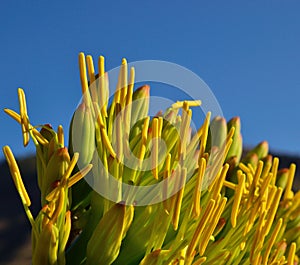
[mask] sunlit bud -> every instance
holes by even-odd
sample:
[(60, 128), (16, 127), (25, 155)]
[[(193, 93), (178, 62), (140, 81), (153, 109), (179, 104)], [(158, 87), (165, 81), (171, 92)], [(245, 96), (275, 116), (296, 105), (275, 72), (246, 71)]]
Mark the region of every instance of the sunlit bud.
[(95, 121), (90, 107), (88, 107), (83, 101), (79, 106), (73, 115), (70, 128), (69, 137), (69, 143), (70, 153), (78, 152), (80, 154), (79, 161), (79, 167), (83, 167), (90, 163), (92, 159), (94, 153), (95, 147)]
[(138, 121), (143, 118), (144, 118), (148, 115), (149, 105), (149, 100), (150, 100), (149, 96), (150, 92), (149, 93), (150, 87), (147, 85), (146, 85), (139, 88), (133, 92), (132, 101), (131, 123), (131, 125), (133, 125)]
[(242, 153), (243, 144), (242, 140), (241, 131), (241, 124), (239, 116), (234, 118), (233, 118), (227, 123), (227, 127), (228, 133), (233, 126), (235, 128), (233, 137), (233, 141), (227, 155), (226, 160), (230, 158), (231, 157), (236, 156), (238, 161), (240, 160)]

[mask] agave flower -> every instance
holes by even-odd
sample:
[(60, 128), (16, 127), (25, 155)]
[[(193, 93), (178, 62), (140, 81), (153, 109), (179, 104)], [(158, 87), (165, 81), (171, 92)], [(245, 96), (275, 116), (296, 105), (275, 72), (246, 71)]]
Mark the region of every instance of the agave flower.
[(25, 146), (31, 137), (36, 146), (38, 178), (41, 195), (42, 210), (34, 220), (29, 210), (30, 202), (13, 156), (9, 148), (3, 148), (27, 215), (32, 225), (33, 251), (33, 265), (40, 264), (132, 265), (187, 264), (298, 264), (300, 240), (300, 192), (294, 194), (292, 187), (295, 170), (294, 163), (287, 169), (278, 169), (279, 161), (269, 155), (267, 142), (260, 143), (241, 159), (242, 143), (240, 118), (236, 117), (227, 122), (219, 116), (211, 120), (211, 113), (207, 114), (202, 126), (194, 133), (191, 128), (192, 108), (201, 105), (200, 100), (176, 102), (153, 117), (148, 116), (150, 91), (147, 85), (134, 89), (135, 70), (131, 67), (129, 77), (127, 62), (123, 58), (117, 88), (113, 95), (109, 95), (108, 75), (105, 71), (103, 56), (98, 59), (98, 74), (95, 73), (92, 57), (79, 53), (79, 64), (82, 89), (82, 101), (73, 116), (70, 126), (68, 150), (64, 145), (62, 126), (56, 132), (47, 124), (39, 131), (29, 123), (23, 90), (19, 90), (20, 114), (10, 110), (4, 110), (21, 124)]

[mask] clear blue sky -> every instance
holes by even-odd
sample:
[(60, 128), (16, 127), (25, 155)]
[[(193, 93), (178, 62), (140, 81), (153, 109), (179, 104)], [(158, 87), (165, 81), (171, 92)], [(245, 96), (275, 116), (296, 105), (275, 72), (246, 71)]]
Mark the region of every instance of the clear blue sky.
[(78, 102), (81, 92), (78, 71), (78, 52), (83, 51), (96, 57), (103, 54), (106, 58), (106, 65), (108, 69), (118, 66), (124, 56), (130, 61), (150, 59), (170, 61), (188, 68), (200, 76), (210, 87), (217, 98), (227, 119), (240, 115), (242, 122), (242, 131), (245, 144), (253, 145), (263, 140), (269, 140), (271, 149), (300, 155), (300, 5), (300, 1), (279, 0), (267, 1), (149, 1), (44, 1), (12, 1), (2, 1), (0, 11), (0, 48), (1, 52), (0, 71), (0, 105), (1, 147), (8, 143), (16, 154), (24, 155), (33, 151), (33, 145), (23, 149), (20, 128), (13, 120), (5, 115), (2, 109), (6, 107), (18, 110), (17, 88), (22, 87), (26, 92), (30, 118), (33, 124), (51, 123), (55, 127), (61, 123), (67, 132), (72, 113)]

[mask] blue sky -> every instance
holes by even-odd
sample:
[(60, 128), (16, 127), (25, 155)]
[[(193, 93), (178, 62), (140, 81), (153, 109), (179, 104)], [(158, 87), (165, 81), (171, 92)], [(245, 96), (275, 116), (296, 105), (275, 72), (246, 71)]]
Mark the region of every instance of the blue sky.
[(51, 123), (55, 128), (61, 123), (67, 132), (71, 116), (80, 98), (81, 91), (78, 70), (78, 53), (82, 51), (97, 58), (100, 54), (106, 56), (106, 68), (110, 69), (119, 65), (122, 58), (126, 57), (128, 61), (147, 60), (151, 59), (168, 61), (184, 66), (199, 75), (209, 86), (218, 100), (227, 119), (236, 116), (241, 116), (243, 137), (246, 145), (254, 145), (263, 140), (267, 140), (272, 150), (287, 152), (300, 155), (300, 73), (300, 1), (213, 1), (134, 1), (15, 1), (3, 1), (0, 10), (0, 48), (1, 52), (0, 71), (1, 80), (0, 105), (1, 147), (8, 144), (18, 156), (34, 152), (33, 144), (23, 149), (20, 127), (1, 110), (6, 107), (18, 110), (17, 88), (22, 87), (26, 92), (29, 114), (33, 124)]

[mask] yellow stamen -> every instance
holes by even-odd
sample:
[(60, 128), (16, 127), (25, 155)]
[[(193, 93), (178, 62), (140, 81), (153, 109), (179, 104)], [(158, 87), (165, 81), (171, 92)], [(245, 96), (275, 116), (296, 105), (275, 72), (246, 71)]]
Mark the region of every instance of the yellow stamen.
[(9, 146), (4, 146), (3, 149), (4, 154), (6, 158), (11, 174), (15, 185), (18, 191), (22, 201), (22, 203), (28, 207), (31, 205), (31, 202), (23, 182), (21, 176), (18, 165)]
[(278, 157), (275, 157), (273, 160), (272, 167), (271, 171), (273, 175), (273, 179), (271, 180), (271, 184), (274, 185), (275, 185), (276, 181), (277, 172), (278, 172), (279, 161)]
[(266, 265), (268, 264), (268, 259), (271, 252), (271, 250), (274, 244), (278, 234), (282, 226), (283, 220), (284, 219), (280, 218), (277, 223), (275, 227), (269, 240), (268, 239), (268, 244), (265, 252), (263, 258), (263, 264)]
[(146, 151), (146, 144), (147, 140), (148, 132), (150, 118), (148, 115), (144, 121), (144, 122), (142, 130), (141, 149), (140, 147), (139, 159), (140, 167), (141, 167)]
[(294, 242), (292, 242), (290, 246), (289, 252), (288, 255), (287, 265), (294, 265), (295, 256), (296, 248), (296, 243)]
[(90, 86), (95, 80), (95, 72), (94, 67), (93, 60), (91, 55), (87, 55), (86, 57), (87, 65), (89, 80), (90, 80)]
[(51, 221), (55, 223), (58, 217), (62, 212), (64, 206), (65, 200), (65, 192), (64, 187), (61, 187), (58, 191), (58, 195), (57, 200), (54, 205), (54, 209), (53, 213), (51, 217)]
[(62, 241), (60, 243), (61, 249), (65, 249), (67, 243), (69, 238), (69, 236), (71, 229), (71, 211), (67, 211), (65, 215), (65, 221), (63, 230), (63, 234)]
[(49, 201), (49, 202), (54, 200), (57, 195), (57, 191), (62, 187), (68, 186), (67, 187), (69, 188), (80, 180), (91, 170), (92, 166), (92, 164), (90, 164), (86, 166), (82, 169), (72, 176), (70, 178), (70, 175), (72, 172), (77, 162), (79, 157), (78, 153), (75, 153), (73, 156), (72, 160), (71, 160), (69, 165), (63, 176), (59, 186), (51, 191), (46, 197), (46, 200)]
[(264, 230), (265, 230), (266, 234), (268, 234), (270, 230), (274, 220), (276, 212), (277, 212), (278, 207), (282, 193), (282, 189), (280, 186), (277, 190), (271, 205), (270, 208), (268, 215), (266, 226)]
[(206, 225), (210, 219), (210, 217), (212, 214), (214, 210), (215, 202), (215, 200), (211, 199), (208, 203), (206, 207), (205, 211), (199, 222), (195, 231), (193, 235), (193, 237), (188, 247), (186, 254), (187, 257), (192, 257), (195, 249), (206, 226)]
[(101, 134), (103, 142), (108, 151), (113, 158), (117, 157), (116, 156), (116, 154), (112, 147), (108, 136), (105, 129), (103, 128), (101, 128)]
[(108, 79), (107, 74), (105, 74), (104, 56), (100, 56), (98, 60), (99, 78), (99, 85), (98, 83), (99, 89), (98, 91), (99, 95), (99, 101), (101, 108), (101, 112), (104, 117), (107, 117), (107, 109), (106, 111), (107, 104), (106, 100), (107, 102), (108, 83)]
[(174, 212), (172, 222), (175, 231), (176, 230), (177, 230), (179, 222), (180, 212), (184, 191), (185, 184), (187, 172), (187, 170), (184, 166), (181, 171), (180, 188), (180, 189), (177, 195), (177, 200), (176, 200)]
[(69, 188), (79, 181), (80, 180), (87, 175), (87, 174), (91, 169), (94, 166), (91, 164), (89, 164), (68, 179), (68, 188)]
[(232, 208), (231, 217), (231, 221), (233, 228), (235, 228), (237, 221), (237, 217), (239, 209), (239, 207), (242, 197), (244, 191), (245, 181), (245, 175), (240, 171), (238, 171), (238, 185), (234, 195), (234, 199)]
[(94, 101), (93, 105), (95, 112), (95, 116), (98, 118), (96, 119), (99, 126), (99, 128), (105, 128), (105, 124), (103, 120), (102, 115), (99, 108), (98, 104), (95, 102)]
[(79, 153), (75, 152), (73, 156), (68, 167), (63, 176), (61, 181), (63, 182), (67, 180), (70, 176), (74, 168), (78, 161), (79, 157)]
[(241, 162), (242, 163), (238, 163), (240, 164), (238, 165), (241, 170), (245, 173), (251, 173), (251, 171), (246, 165)]
[(251, 165), (253, 164), (248, 163), (247, 166), (249, 169), (249, 174), (255, 175), (253, 174), (255, 174), (255, 170), (253, 166)]
[(63, 128), (60, 124), (58, 127), (57, 138), (58, 136), (58, 142), (61, 147), (64, 147), (64, 133)]
[(117, 103), (116, 106), (116, 152), (117, 158), (121, 163), (123, 160), (123, 145), (124, 141), (123, 140), (122, 127), (123, 119), (121, 109), (121, 103)]
[(290, 166), (288, 176), (288, 178), (283, 199), (285, 200), (287, 199), (291, 199), (293, 196), (292, 188), (294, 176), (295, 174), (296, 166), (293, 162)]
[(33, 135), (40, 144), (44, 145), (48, 144), (48, 140), (43, 137), (39, 131), (38, 131), (34, 128), (32, 128), (32, 131)]
[(92, 56), (88, 55), (86, 57), (87, 67), (89, 79), (89, 87), (92, 99), (93, 102), (97, 102), (98, 104), (98, 98), (97, 91), (95, 83), (95, 71)]
[(99, 74), (100, 76), (104, 75), (105, 71), (105, 60), (104, 56), (99, 56), (98, 64), (99, 70)]
[(123, 57), (120, 73), (121, 77), (120, 88), (121, 92), (120, 97), (122, 105), (124, 106), (126, 102), (126, 98), (128, 87), (128, 71), (127, 60), (124, 58)]
[(168, 212), (170, 212), (169, 202), (168, 198), (169, 198), (168, 190), (169, 192), (169, 181), (170, 173), (171, 159), (171, 155), (172, 154), (168, 153), (165, 160), (165, 166), (163, 178), (164, 179), (163, 192), (162, 197), (164, 209)]
[(187, 119), (188, 113), (187, 113), (189, 109), (188, 110), (188, 105), (186, 101), (183, 102), (182, 111), (182, 119), (180, 125), (180, 136), (178, 148), (178, 157), (180, 160), (181, 156), (184, 160), (186, 152), (185, 135), (187, 127)]
[(177, 101), (177, 102), (172, 104), (172, 108), (174, 109), (178, 109), (183, 107), (184, 103), (185, 102), (186, 102), (189, 107), (196, 107), (201, 105), (201, 100), (189, 100), (191, 101)]
[[(125, 103), (124, 100), (125, 97), (127, 92), (127, 63), (125, 58), (123, 58), (119, 73), (117, 86), (116, 89), (114, 96), (114, 103)], [(125, 86), (125, 80), (126, 82), (126, 89)], [(125, 73), (126, 70), (126, 75)]]
[[(128, 91), (126, 96), (126, 100), (131, 102), (130, 99), (132, 99), (132, 95), (134, 86), (135, 74), (135, 68), (133, 67), (131, 67), (130, 70), (129, 82), (128, 87)], [(127, 96), (128, 94), (129, 92), (129, 96)], [(128, 105), (128, 102), (127, 103)]]
[(268, 175), (272, 166), (273, 165), (269, 162), (265, 162), (267, 163), (264, 163), (264, 167), (263, 171), (261, 175), (261, 179), (265, 179)]
[(82, 51), (79, 55), (79, 65), (80, 77), (82, 89), (82, 95), (84, 95), (88, 90), (88, 83), (86, 69), (86, 65), (85, 56), (83, 52)]
[(150, 118), (151, 117), (147, 116), (144, 121), (142, 131), (142, 144), (146, 144), (148, 132)]
[(263, 226), (265, 222), (266, 212), (264, 211), (265, 212), (261, 212), (260, 215), (258, 222), (257, 228), (254, 236), (254, 240), (253, 240), (251, 249), (250, 254), (250, 259), (251, 263), (256, 264), (257, 264), (257, 258), (259, 255), (263, 242), (260, 241), (261, 239), (264, 240), (264, 236), (265, 234), (263, 230)]
[(158, 118), (153, 118), (152, 125), (152, 148), (151, 152), (152, 164), (152, 172), (155, 179), (158, 179)]
[(200, 214), (201, 209), (200, 204), (201, 196), (202, 184), (205, 171), (206, 167), (206, 160), (203, 158), (201, 158), (200, 161), (197, 175), (197, 179), (196, 184), (194, 189), (193, 200), (193, 216), (196, 218), (198, 218)]
[(277, 187), (275, 186), (273, 186), (269, 188), (268, 196), (267, 201), (266, 208), (267, 212), (270, 208), (272, 204), (275, 194), (277, 190)]
[(266, 200), (267, 198), (267, 189), (273, 176), (272, 177), (272, 173), (269, 173), (267, 177), (263, 180), (263, 182), (261, 186), (260, 193), (260, 197), (261, 195), (262, 200)]
[(262, 174), (263, 166), (264, 165), (262, 161), (260, 160), (258, 163), (257, 168), (255, 172), (255, 174), (253, 178), (253, 191), (254, 191), (258, 184), (261, 174)]
[(214, 230), (218, 223), (222, 213), (225, 207), (227, 200), (227, 199), (225, 196), (218, 205), (215, 205), (213, 214), (210, 220), (212, 220), (208, 228), (208, 229), (205, 230), (203, 237), (199, 245), (199, 253), (201, 257), (204, 253), (208, 244), (209, 240), (211, 237)]
[(229, 167), (229, 164), (225, 164), (222, 168), (222, 170), (220, 176), (218, 177), (218, 181), (216, 181), (214, 185), (212, 198), (214, 199), (218, 198), (217, 197), (220, 193), (223, 186), (224, 180), (225, 182), (226, 175), (228, 171)]
[(254, 223), (256, 217), (259, 213), (259, 209), (261, 205), (257, 200), (255, 204), (254, 202), (253, 208), (252, 206), (250, 217), (248, 221), (247, 222), (246, 227), (244, 231), (244, 235), (248, 233), (252, 227)]
[(19, 88), (18, 90), (19, 104), (21, 121), (21, 125), (23, 138), (23, 145), (26, 146), (28, 145), (29, 141), (29, 123), (27, 113), (27, 109), (25, 95), (23, 89)]
[(21, 124), (21, 116), (19, 114), (12, 110), (5, 108), (4, 111), (6, 113), (10, 116), (20, 124)]
[(199, 258), (197, 261), (196, 261), (192, 264), (194, 265), (199, 265), (203, 264), (206, 260), (208, 258), (204, 257)]
[(201, 138), (200, 146), (200, 150), (199, 155), (202, 156), (205, 150), (207, 141), (208, 132), (210, 120), (211, 114), (211, 112), (208, 112), (205, 119), (203, 126), (203, 132)]
[(224, 186), (233, 190), (236, 190), (237, 189), (237, 185), (233, 183), (226, 180), (223, 182), (223, 184)]
[[(37, 141), (43, 145), (48, 144), (48, 141), (41, 135), (39, 131), (30, 125), (29, 124), (30, 129), (35, 137)], [(20, 124), (22, 124), (21, 116), (19, 114), (12, 110), (8, 109), (3, 109), (5, 110), (3, 111), (15, 120)]]
[(125, 115), (125, 132), (128, 136), (130, 132), (130, 128), (131, 124), (130, 125), (131, 119), (132, 103), (132, 99), (134, 84), (135, 75), (135, 71), (133, 67), (131, 67), (130, 72), (128, 88), (126, 96), (126, 100)]
[(246, 189), (248, 192), (251, 186), (253, 181), (253, 177), (255, 173), (255, 171), (245, 174), (247, 175), (246, 182)]
[(163, 117), (158, 117), (158, 137), (161, 138), (161, 136), (163, 125)]

